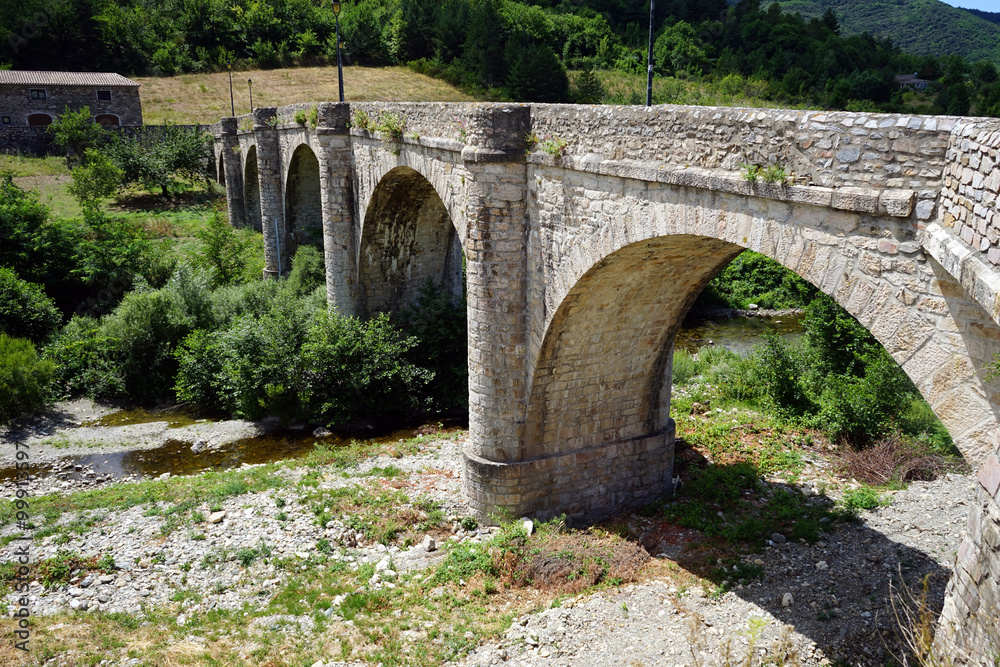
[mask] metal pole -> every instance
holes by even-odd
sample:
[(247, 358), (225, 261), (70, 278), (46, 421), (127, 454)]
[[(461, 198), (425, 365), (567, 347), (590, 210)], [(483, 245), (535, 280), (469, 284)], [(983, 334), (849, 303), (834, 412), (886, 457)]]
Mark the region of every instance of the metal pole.
[(231, 61), (228, 62), (229, 78), (229, 84), (231, 96), (231, 116), (235, 118), (235, 109), (233, 89), (232, 78), (232, 63)]
[(339, 101), (344, 103), (344, 91), (342, 67), (341, 46), (339, 35), (339, 13), (335, 14), (336, 20), (336, 30), (337, 52), (338, 81), (339, 91)]
[(273, 218), (275, 233), (275, 238), (277, 254), (278, 272), (278, 277), (280, 278), (282, 274), (280, 252), (280, 247), (279, 230), (276, 217), (274, 220)]
[(650, 0), (650, 9), (649, 32), (647, 61), (647, 87), (646, 104), (648, 108), (652, 105), (653, 66), (654, 27), (654, 14), (655, 0)]
[(250, 101), (250, 111), (252, 114), (253, 110), (252, 91), (252, 79), (247, 80), (248, 84)]

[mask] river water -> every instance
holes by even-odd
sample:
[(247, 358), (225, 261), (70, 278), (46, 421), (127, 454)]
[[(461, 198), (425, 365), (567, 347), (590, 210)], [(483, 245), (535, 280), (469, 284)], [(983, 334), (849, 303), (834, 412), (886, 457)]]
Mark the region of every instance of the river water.
[(720, 346), (742, 355), (748, 353), (754, 345), (758, 344), (765, 333), (770, 332), (790, 342), (800, 338), (803, 332), (802, 321), (804, 316), (801, 312), (774, 317), (741, 317), (710, 319), (689, 318), (684, 321), (675, 338), (675, 349), (684, 349), (694, 354), (699, 348), (709, 345)]
[[(314, 436), (310, 429), (287, 429), (276, 433), (243, 440), (218, 448), (194, 453), (189, 442), (171, 441), (158, 448), (118, 452), (98, 452), (81, 456), (67, 457), (47, 466), (40, 466), (32, 472), (41, 477), (55, 475), (62, 479), (154, 477), (167, 473), (182, 475), (296, 458), (307, 455), (318, 444), (333, 447), (350, 443), (353, 434), (335, 433), (320, 437)], [(676, 335), (675, 346), (693, 353), (707, 345), (721, 346), (741, 354), (748, 353), (766, 331), (792, 341), (802, 335), (801, 313), (774, 317), (745, 317), (686, 320)], [(85, 426), (119, 426), (152, 422), (166, 422), (172, 427), (186, 426), (205, 420), (180, 408), (163, 412), (135, 409), (116, 412)], [(366, 436), (365, 440), (385, 443), (413, 437), (418, 425), (387, 426)], [(0, 480), (12, 479), (17, 471), (11, 469), (0, 469)], [(454, 420), (447, 420), (441, 424), (446, 431), (462, 427)], [(430, 419), (423, 423), (433, 423), (438, 420)]]

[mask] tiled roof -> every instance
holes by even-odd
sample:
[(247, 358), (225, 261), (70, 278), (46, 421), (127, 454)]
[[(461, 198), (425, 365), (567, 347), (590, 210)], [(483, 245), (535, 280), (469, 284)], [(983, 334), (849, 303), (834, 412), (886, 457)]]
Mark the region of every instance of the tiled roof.
[(139, 84), (116, 73), (65, 72), (43, 71), (0, 70), (0, 85), (75, 86), (138, 87)]

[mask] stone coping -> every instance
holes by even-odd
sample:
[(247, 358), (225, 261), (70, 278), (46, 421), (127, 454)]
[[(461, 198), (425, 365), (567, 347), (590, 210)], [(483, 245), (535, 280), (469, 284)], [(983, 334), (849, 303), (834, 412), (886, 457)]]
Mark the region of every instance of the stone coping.
[(832, 188), (820, 186), (783, 184), (758, 181), (749, 182), (741, 174), (725, 170), (712, 170), (693, 167), (677, 168), (660, 163), (625, 160), (607, 160), (598, 155), (574, 156), (557, 156), (541, 153), (532, 153), (527, 156), (527, 162), (535, 165), (558, 167), (574, 171), (689, 187), (831, 208), (872, 215), (906, 218), (912, 215), (916, 194), (912, 189), (877, 189), (845, 186)]
[(931, 222), (923, 231), (922, 245), (929, 255), (957, 279), (962, 286), (984, 309), (996, 324), (1000, 324), (1000, 277), (993, 266), (980, 254), (949, 232), (937, 222)]

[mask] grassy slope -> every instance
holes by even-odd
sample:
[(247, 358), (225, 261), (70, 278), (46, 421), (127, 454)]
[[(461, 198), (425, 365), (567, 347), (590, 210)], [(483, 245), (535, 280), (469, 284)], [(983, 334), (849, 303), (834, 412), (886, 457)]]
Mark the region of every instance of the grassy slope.
[[(910, 53), (940, 55), (957, 53), (973, 61), (987, 58), (1000, 65), (1000, 26), (937, 0), (791, 0), (780, 4), (785, 11), (802, 13), (806, 17), (820, 16), (828, 8), (832, 8), (840, 20), (844, 35), (868, 32), (874, 35), (890, 37), (897, 46)], [(762, 5), (772, 4), (775, 0), (765, 0)]]
[[(139, 77), (145, 122), (152, 124), (168, 121), (176, 123), (212, 123), (231, 113), (228, 73), (222, 72), (209, 74), (188, 74), (171, 77)], [(233, 72), (233, 89), (237, 116), (249, 112), (249, 92), (247, 79), (252, 79), (253, 102), (256, 107), (282, 105), (305, 102), (329, 101), (338, 99), (338, 81), (336, 69), (331, 67), (315, 67)], [(446, 83), (411, 71), (403, 67), (367, 68), (353, 66), (344, 68), (345, 99), (349, 101), (442, 101), (459, 102), (476, 100)]]

